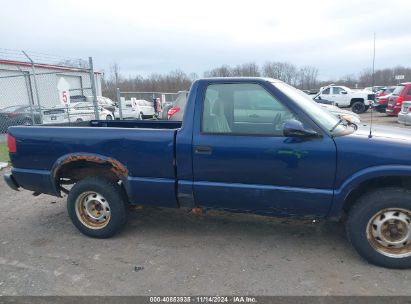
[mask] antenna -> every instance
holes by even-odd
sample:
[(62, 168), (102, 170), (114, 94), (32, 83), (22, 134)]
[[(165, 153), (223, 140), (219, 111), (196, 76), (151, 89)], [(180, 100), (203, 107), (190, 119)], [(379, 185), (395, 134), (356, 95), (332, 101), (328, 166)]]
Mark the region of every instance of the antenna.
[[(376, 35), (374, 31), (374, 39), (373, 52), (373, 56), (372, 73), (372, 91), (374, 94), (375, 78), (375, 58), (376, 40)], [(372, 134), (373, 116), (373, 108), (371, 105), (371, 110), (370, 114), (371, 116), (370, 127), (369, 138), (372, 138)]]

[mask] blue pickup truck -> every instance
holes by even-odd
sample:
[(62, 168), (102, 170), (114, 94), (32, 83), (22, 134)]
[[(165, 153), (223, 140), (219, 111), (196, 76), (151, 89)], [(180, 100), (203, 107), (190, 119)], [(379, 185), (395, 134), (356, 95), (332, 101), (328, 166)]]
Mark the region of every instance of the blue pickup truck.
[(26, 189), (37, 195), (42, 193), (57, 196), (67, 195), (68, 213), (74, 225), (84, 234), (92, 237), (105, 238), (114, 235), (126, 224), (129, 204), (148, 205), (176, 208), (216, 208), (231, 211), (269, 215), (345, 221), (348, 238), (359, 254), (370, 262), (384, 267), (399, 268), (411, 268), (411, 135), (409, 130), (377, 126), (371, 128), (364, 126), (353, 126), (321, 108), (307, 95), (281, 81), (265, 78), (209, 78), (195, 81), (191, 87), (183, 121), (93, 121), (86, 127), (10, 127), (8, 135), (8, 145), (13, 169), (4, 176), (9, 186), (15, 190)]

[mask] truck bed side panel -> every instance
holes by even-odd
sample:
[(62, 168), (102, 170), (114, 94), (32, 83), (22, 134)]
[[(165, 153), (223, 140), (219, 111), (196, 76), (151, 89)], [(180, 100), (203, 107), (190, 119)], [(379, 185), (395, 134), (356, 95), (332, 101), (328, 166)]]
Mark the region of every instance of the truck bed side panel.
[(24, 181), (26, 189), (46, 193), (50, 192), (49, 186), (45, 181), (39, 182), (34, 177), (36, 172), (42, 172), (42, 176), (47, 175), (52, 179), (50, 172), (58, 160), (67, 155), (84, 153), (100, 155), (114, 159), (126, 167), (128, 171), (128, 182), (127, 189), (131, 203), (144, 204), (153, 204), (172, 207), (177, 205), (175, 190), (174, 152), (174, 134), (177, 130), (153, 129), (101, 128), (84, 128), (14, 127), (9, 131), (17, 139), (17, 153), (10, 157), (16, 172), (17, 182)]

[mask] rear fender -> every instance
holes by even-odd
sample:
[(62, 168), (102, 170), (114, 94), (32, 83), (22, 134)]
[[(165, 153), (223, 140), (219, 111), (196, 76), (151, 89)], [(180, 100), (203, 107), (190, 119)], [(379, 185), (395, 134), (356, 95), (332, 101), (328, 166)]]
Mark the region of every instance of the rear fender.
[(127, 167), (117, 160), (110, 157), (92, 153), (81, 153), (72, 153), (64, 155), (58, 159), (53, 165), (51, 171), (51, 176), (53, 188), (54, 192), (61, 196), (59, 183), (58, 179), (61, 168), (66, 165), (75, 162), (84, 161), (96, 164), (110, 164), (110, 171), (116, 175), (123, 183), (127, 193), (129, 193), (128, 178), (128, 171)]

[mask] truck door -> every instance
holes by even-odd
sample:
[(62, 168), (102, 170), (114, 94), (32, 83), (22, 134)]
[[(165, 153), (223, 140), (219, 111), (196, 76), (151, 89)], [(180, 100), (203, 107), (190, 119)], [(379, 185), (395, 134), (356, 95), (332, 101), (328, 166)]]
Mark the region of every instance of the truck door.
[(327, 136), (309, 139), (283, 137), (283, 124), (287, 119), (300, 119), (275, 96), (259, 83), (231, 83), (223, 84), (210, 82), (204, 89), (200, 98), (203, 104), (202, 109), (196, 110), (193, 129), (193, 181), (194, 197), (197, 205), (208, 207), (276, 214), (321, 216), (326, 214), (332, 201), (336, 159), (336, 150), (333, 140)]
[(350, 103), (349, 98), (347, 92), (343, 88), (339, 87), (332, 87), (331, 90), (332, 88), (331, 100), (335, 102), (335, 104), (339, 105), (340, 106), (350, 106)]

